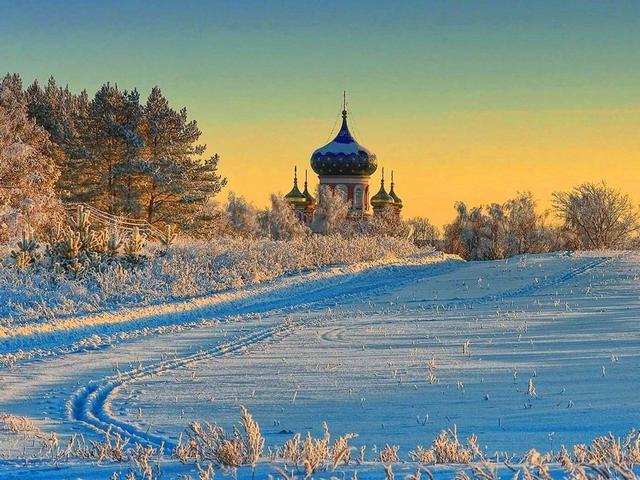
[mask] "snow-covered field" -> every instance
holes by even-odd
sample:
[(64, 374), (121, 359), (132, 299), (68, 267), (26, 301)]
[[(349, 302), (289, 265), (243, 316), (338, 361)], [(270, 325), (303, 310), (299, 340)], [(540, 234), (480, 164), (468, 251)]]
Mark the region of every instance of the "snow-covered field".
[[(543, 254), (492, 262), (466, 262), (439, 255), (311, 272), (200, 299), (73, 319), (67, 317), (16, 333), (5, 332), (0, 348), (6, 357), (27, 345), (31, 356), (0, 370), (0, 412), (30, 417), (43, 432), (56, 432), (62, 442), (76, 432), (95, 439), (108, 430), (144, 444), (173, 446), (190, 421), (211, 421), (229, 427), (239, 419), (239, 405), (246, 405), (262, 427), (268, 446), (280, 445), (296, 431), (322, 436), (322, 421), (327, 421), (333, 434), (356, 432), (355, 446), (367, 445), (366, 460), (374, 460), (383, 444), (399, 445), (402, 460), (419, 444), (428, 446), (439, 431), (456, 426), (461, 438), (475, 433), (486, 451), (522, 454), (532, 447), (544, 451), (590, 440), (609, 431), (621, 436), (640, 424), (640, 325), (640, 254), (599, 252), (586, 254)], [(33, 459), (27, 467), (19, 457), (34, 453), (27, 439), (0, 430), (1, 451), (0, 478), (108, 478), (121, 467), (60, 462), (56, 467)], [(194, 472), (192, 467), (171, 460), (162, 465), (163, 479)], [(369, 464), (360, 469), (359, 478), (385, 478), (381, 465)], [(265, 479), (270, 466), (262, 465), (257, 472)]]

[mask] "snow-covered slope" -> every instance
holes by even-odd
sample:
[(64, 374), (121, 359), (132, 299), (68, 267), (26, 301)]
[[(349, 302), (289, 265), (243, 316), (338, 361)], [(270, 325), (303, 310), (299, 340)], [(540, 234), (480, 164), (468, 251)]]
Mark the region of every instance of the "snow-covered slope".
[[(602, 252), (582, 255), (544, 254), (494, 262), (470, 263), (441, 259), (436, 263), (405, 263), (324, 275), (286, 278), (287, 288), (272, 286), (219, 307), (206, 305), (187, 322), (182, 307), (174, 312), (153, 312), (129, 320), (154, 327), (172, 325), (171, 335), (158, 335), (152, 330), (103, 349), (60, 356), (61, 350), (49, 359), (19, 363), (1, 373), (0, 410), (33, 418), (44, 429), (66, 434), (111, 429), (144, 443), (172, 445), (190, 420), (207, 420), (229, 425), (237, 420), (239, 404), (247, 405), (263, 428), (269, 445), (281, 444), (292, 432), (309, 430), (321, 435), (321, 422), (326, 419), (334, 433), (358, 432), (357, 445), (368, 444), (367, 457), (374, 458), (376, 447), (387, 443), (399, 445), (402, 458), (418, 444), (429, 444), (438, 431), (456, 425), (462, 437), (475, 432), (486, 449), (521, 453), (532, 447), (543, 450), (587, 440), (610, 431), (621, 436), (640, 423), (640, 400), (636, 393), (640, 355), (639, 255)], [(32, 335), (33, 346), (42, 338), (49, 345), (51, 336)], [(128, 322), (105, 322), (87, 328), (99, 328)]]

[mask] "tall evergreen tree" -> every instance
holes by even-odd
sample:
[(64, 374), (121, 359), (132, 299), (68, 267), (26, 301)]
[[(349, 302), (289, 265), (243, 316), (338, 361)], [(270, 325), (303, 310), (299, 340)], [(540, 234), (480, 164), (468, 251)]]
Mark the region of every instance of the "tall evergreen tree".
[(153, 88), (145, 105), (140, 105), (138, 91), (121, 91), (116, 85), (104, 84), (90, 101), (86, 92), (75, 95), (66, 87), (58, 86), (53, 76), (43, 89), (36, 81), (30, 86), (26, 94), (29, 106), (29, 116), (48, 132), (53, 144), (52, 153), (62, 173), (58, 181), (58, 189), (64, 200), (71, 202), (85, 202), (113, 213), (145, 218), (151, 223), (178, 223), (185, 229), (194, 229), (208, 221), (205, 206), (208, 201), (223, 188), (227, 181), (217, 173), (219, 159), (217, 155), (203, 158), (207, 146), (198, 143), (201, 133), (195, 121), (189, 120), (186, 109), (174, 110), (157, 86)]
[(85, 154), (79, 163), (80, 171), (77, 198), (115, 214), (138, 214), (135, 195), (136, 168), (135, 164), (144, 142), (137, 132), (143, 115), (139, 101), (138, 91), (122, 91), (108, 83), (103, 85), (89, 104), (87, 117), (80, 119), (80, 136)]
[(63, 200), (76, 201), (78, 178), (83, 173), (79, 161), (87, 155), (80, 138), (79, 127), (81, 120), (87, 117), (89, 103), (86, 91), (82, 91), (79, 95), (72, 94), (67, 85), (63, 88), (58, 86), (54, 78), (50, 77), (44, 89), (39, 86), (37, 79), (27, 90), (27, 96), (29, 104), (29, 116), (48, 132), (53, 145), (53, 155), (60, 169), (61, 174), (58, 180), (58, 190)]
[(198, 143), (201, 133), (195, 120), (189, 120), (186, 109), (174, 110), (156, 85), (152, 90), (144, 107), (144, 114), (140, 131), (145, 143), (138, 166), (138, 171), (142, 179), (138, 184), (140, 198), (147, 221), (151, 223), (164, 222), (177, 222), (186, 227), (196, 227), (198, 215), (207, 199), (218, 193), (226, 183), (226, 179), (218, 175), (217, 171), (219, 158), (217, 154), (207, 158), (202, 158), (207, 146)]

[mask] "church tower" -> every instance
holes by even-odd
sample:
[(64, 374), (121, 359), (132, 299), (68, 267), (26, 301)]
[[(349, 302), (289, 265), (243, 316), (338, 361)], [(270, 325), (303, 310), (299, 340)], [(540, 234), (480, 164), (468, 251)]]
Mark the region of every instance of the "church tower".
[[(329, 188), (335, 193), (339, 193), (347, 202), (350, 208), (348, 217), (352, 220), (369, 220), (374, 215), (386, 215), (391, 212), (399, 218), (403, 203), (395, 191), (394, 175), (392, 170), (389, 192), (385, 189), (384, 167), (382, 171), (380, 191), (370, 197), (370, 179), (378, 167), (376, 155), (357, 142), (349, 130), (347, 119), (348, 113), (345, 93), (343, 97), (342, 122), (340, 130), (332, 141), (313, 152), (311, 156), (311, 168), (319, 176), (319, 188)], [(316, 200), (308, 190), (307, 173), (305, 169), (304, 192), (298, 188), (297, 166), (294, 170), (293, 189), (284, 197), (292, 208), (297, 217), (307, 225), (311, 224), (320, 199)]]
[(369, 184), (370, 176), (377, 170), (377, 160), (375, 155), (356, 141), (349, 130), (347, 120), (346, 92), (343, 97), (342, 124), (337, 136), (328, 144), (314, 151), (311, 157), (311, 166), (313, 170), (319, 177), (320, 188), (330, 188), (335, 192), (339, 192), (347, 200), (351, 207), (350, 216), (354, 218), (368, 218), (372, 213), (371, 206), (369, 200)]

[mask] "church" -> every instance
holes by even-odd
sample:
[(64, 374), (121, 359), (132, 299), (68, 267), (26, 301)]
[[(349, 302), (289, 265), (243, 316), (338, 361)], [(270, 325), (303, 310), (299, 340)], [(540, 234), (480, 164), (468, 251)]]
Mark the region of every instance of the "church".
[[(380, 188), (376, 194), (370, 197), (370, 182), (378, 167), (376, 155), (355, 140), (349, 129), (347, 119), (346, 94), (343, 103), (341, 128), (333, 140), (312, 153), (310, 161), (312, 170), (318, 175), (320, 189), (327, 188), (342, 195), (350, 206), (349, 218), (356, 220), (368, 220), (374, 215), (393, 213), (399, 216), (403, 205), (394, 188), (393, 172), (391, 172), (391, 180), (388, 193), (385, 187), (384, 168), (381, 169)], [(318, 205), (313, 195), (309, 192), (307, 174), (305, 169), (304, 190), (298, 188), (297, 166), (294, 170), (293, 189), (284, 196), (300, 220), (308, 224), (312, 221), (314, 213)]]

